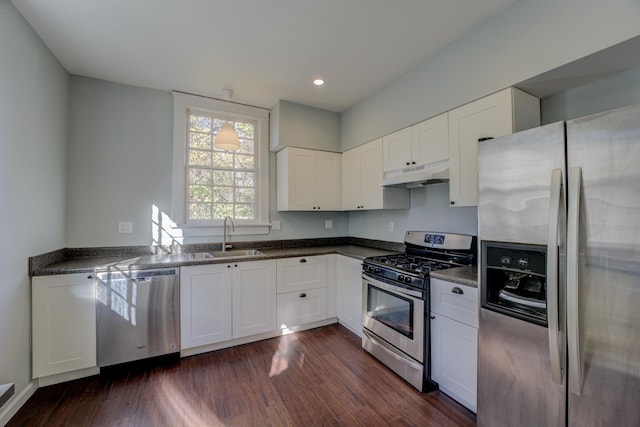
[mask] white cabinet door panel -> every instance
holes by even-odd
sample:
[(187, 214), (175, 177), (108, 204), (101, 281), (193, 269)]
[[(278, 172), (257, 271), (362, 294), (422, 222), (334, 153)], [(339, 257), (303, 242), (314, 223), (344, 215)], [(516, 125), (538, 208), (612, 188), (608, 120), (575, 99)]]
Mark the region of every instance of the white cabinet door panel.
[(260, 261), (239, 263), (233, 270), (233, 338), (238, 338), (275, 330), (276, 326), (276, 260)]
[(88, 274), (71, 274), (54, 276), (37, 276), (32, 279), (32, 321), (33, 379), (96, 366), (96, 328), (95, 283), (93, 277)]

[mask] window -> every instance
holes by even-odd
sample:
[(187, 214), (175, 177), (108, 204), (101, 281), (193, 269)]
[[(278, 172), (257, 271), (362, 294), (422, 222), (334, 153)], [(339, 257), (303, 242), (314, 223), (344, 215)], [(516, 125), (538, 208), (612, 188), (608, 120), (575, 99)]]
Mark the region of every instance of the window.
[[(173, 211), (174, 221), (184, 226), (199, 229), (186, 234), (199, 235), (218, 234), (217, 230), (209, 229), (221, 227), (226, 216), (233, 217), (237, 234), (253, 234), (268, 233), (268, 134), (267, 128), (268, 110), (174, 92), (174, 190)], [(212, 146), (215, 136), (225, 122), (231, 122), (240, 139), (241, 149), (236, 151), (218, 150)], [(265, 227), (262, 232), (254, 227)], [(243, 231), (242, 227), (253, 227)]]

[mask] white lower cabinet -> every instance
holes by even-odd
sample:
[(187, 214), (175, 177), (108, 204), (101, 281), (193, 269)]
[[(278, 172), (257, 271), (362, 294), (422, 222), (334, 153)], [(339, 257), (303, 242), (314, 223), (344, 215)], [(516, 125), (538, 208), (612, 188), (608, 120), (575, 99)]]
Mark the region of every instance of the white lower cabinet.
[(276, 329), (276, 264), (275, 260), (267, 260), (185, 267), (181, 267), (181, 348), (185, 349), (212, 344), (269, 331)]
[(431, 350), (431, 374), (433, 381), (437, 382), (441, 390), (471, 410), (476, 412), (477, 380), (477, 350), (478, 300), (477, 288), (461, 285), (437, 279), (431, 277), (430, 284), (431, 310), (430, 314)]
[(327, 285), (328, 255), (277, 259), (277, 320), (278, 328), (284, 329), (326, 319), (327, 315)]
[(339, 323), (346, 327), (360, 337), (362, 337), (362, 261), (354, 258), (338, 255), (337, 260), (337, 315)]
[(233, 270), (233, 338), (238, 338), (275, 330), (276, 326), (276, 260), (237, 263)]
[(95, 282), (92, 274), (68, 274), (70, 275), (37, 276), (32, 278), (32, 378), (39, 378), (89, 368), (96, 367), (96, 320), (95, 297)]
[(327, 317), (327, 292), (326, 288), (317, 288), (308, 290), (286, 293), (277, 295), (278, 327), (282, 329), (288, 328), (313, 322), (323, 320)]

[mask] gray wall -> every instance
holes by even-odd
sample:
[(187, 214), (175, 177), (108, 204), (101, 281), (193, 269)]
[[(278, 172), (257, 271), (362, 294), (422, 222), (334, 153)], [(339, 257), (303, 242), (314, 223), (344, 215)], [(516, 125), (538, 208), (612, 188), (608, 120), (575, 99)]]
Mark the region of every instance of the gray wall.
[(7, 411), (21, 394), (27, 396), (36, 389), (31, 379), (30, 332), (31, 328), (30, 291), (27, 257), (65, 247), (65, 163), (67, 130), (68, 76), (66, 72), (9, 1), (0, 0), (0, 197), (0, 223), (3, 227), (0, 249), (0, 269), (2, 276), (0, 287), (0, 384), (11, 382), (15, 383), (16, 396), (0, 410), (0, 426), (6, 421)]
[(520, 0), (503, 12), (467, 34), (407, 73), (345, 112), (342, 117), (342, 149), (346, 150), (499, 90), (513, 85), (640, 34), (640, 3), (636, 0), (613, 0), (605, 2), (594, 0), (567, 0), (560, 2), (552, 0)]
[[(521, 0), (455, 42), (407, 73), (342, 114), (342, 149), (346, 150), (499, 90), (513, 85), (640, 34), (640, 3), (636, 0), (616, 0), (607, 2), (576, 0), (557, 2), (550, 0)], [(477, 234), (477, 217), (475, 208), (450, 208), (444, 185), (436, 191), (429, 189), (411, 189), (412, 209), (406, 213), (393, 213), (395, 232), (387, 232), (388, 212), (353, 213), (350, 217), (349, 234), (356, 236), (388, 236), (388, 240), (401, 241), (402, 231), (418, 227), (422, 229), (439, 229)], [(581, 96), (579, 90), (575, 90), (565, 99), (560, 98), (548, 107), (557, 111), (562, 101), (576, 106), (563, 106), (564, 113), (580, 110)], [(629, 84), (636, 83), (637, 76), (629, 76)], [(595, 109), (599, 101), (592, 100)]]
[[(88, 247), (134, 245), (150, 245), (155, 239), (152, 233), (153, 205), (168, 215), (171, 211), (171, 189), (173, 137), (173, 98), (169, 92), (130, 86), (72, 75), (70, 83), (70, 110), (68, 172), (67, 247)], [(279, 213), (275, 211), (276, 203), (275, 154), (270, 152), (270, 219), (281, 221), (281, 230), (267, 235), (232, 236), (231, 241), (261, 240), (345, 236), (347, 232), (347, 214), (342, 212), (312, 213)], [(185, 243), (221, 242), (221, 236), (185, 238)], [(132, 234), (118, 233), (119, 221), (132, 221), (134, 225)], [(325, 219), (333, 219), (333, 229), (325, 229)]]
[(541, 116), (542, 124), (551, 123), (562, 120), (568, 120), (628, 105), (640, 104), (640, 67), (619, 73), (596, 81), (541, 100)]

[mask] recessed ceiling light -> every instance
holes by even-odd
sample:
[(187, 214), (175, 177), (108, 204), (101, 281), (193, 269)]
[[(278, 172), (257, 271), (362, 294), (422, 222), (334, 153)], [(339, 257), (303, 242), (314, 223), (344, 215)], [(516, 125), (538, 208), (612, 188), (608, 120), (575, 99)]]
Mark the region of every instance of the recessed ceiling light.
[(319, 86), (323, 86), (325, 82), (324, 80), (320, 78), (316, 78), (313, 82), (314, 85)]

